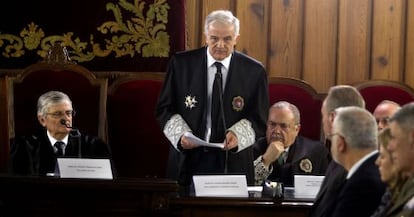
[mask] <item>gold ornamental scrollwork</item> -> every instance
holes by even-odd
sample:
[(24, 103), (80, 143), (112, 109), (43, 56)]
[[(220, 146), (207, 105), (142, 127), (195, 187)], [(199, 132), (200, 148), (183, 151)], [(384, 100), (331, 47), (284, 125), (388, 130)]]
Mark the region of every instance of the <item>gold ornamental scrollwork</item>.
[[(127, 0), (118, 0), (117, 4), (109, 3), (106, 4), (106, 10), (113, 12), (114, 20), (103, 22), (96, 30), (101, 34), (99, 38), (105, 38), (103, 42), (97, 42), (94, 35), (90, 34), (89, 41), (83, 41), (72, 32), (68, 32), (61, 35), (45, 35), (44, 31), (36, 24), (32, 22), (17, 35), (0, 32), (0, 51), (2, 56), (6, 58), (18, 58), (24, 56), (26, 53), (36, 51), (36, 54), (43, 58), (47, 55), (47, 51), (57, 42), (59, 42), (68, 49), (72, 60), (79, 62), (88, 62), (92, 60), (96, 57), (105, 57), (113, 53), (116, 58), (126, 56), (134, 57), (136, 55), (144, 57), (167, 57), (170, 50), (169, 41), (170, 37), (166, 30), (166, 25), (168, 22), (168, 11), (170, 8), (166, 0), (155, 0), (150, 4), (144, 13), (146, 1), (140, 0), (133, 0), (133, 4)], [(124, 20), (123, 11), (134, 15)]]

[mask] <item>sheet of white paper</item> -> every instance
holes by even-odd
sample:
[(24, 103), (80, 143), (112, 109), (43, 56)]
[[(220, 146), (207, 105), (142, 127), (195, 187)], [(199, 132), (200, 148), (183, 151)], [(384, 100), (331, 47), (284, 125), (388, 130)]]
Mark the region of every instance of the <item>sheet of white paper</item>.
[(197, 197), (248, 197), (248, 192), (246, 176), (244, 175), (194, 175), (193, 178), (195, 193)]
[(191, 133), (189, 132), (185, 132), (184, 135), (186, 138), (195, 144), (200, 145), (198, 146), (203, 146), (219, 148), (224, 148), (224, 144), (222, 143), (210, 143), (203, 140), (195, 136)]
[(109, 159), (97, 159), (75, 158), (58, 158), (57, 160), (61, 178), (81, 178), (104, 179), (113, 179), (112, 171), (111, 166)]
[(324, 176), (309, 175), (295, 175), (294, 178), (294, 192), (296, 197), (300, 197), (315, 198), (320, 188), (322, 182), (324, 178)]

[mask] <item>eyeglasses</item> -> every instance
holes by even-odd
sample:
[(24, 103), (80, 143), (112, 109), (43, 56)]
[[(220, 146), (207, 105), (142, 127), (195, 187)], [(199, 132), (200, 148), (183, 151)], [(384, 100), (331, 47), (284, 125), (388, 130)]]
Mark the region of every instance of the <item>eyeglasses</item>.
[(379, 125), (380, 123), (384, 126), (387, 126), (389, 122), (389, 117), (384, 117), (386, 118), (382, 118), (376, 119), (377, 124)]
[(60, 112), (61, 111), (50, 113), (46, 113), (46, 115), (48, 115), (52, 116), (52, 117), (57, 119), (62, 118), (65, 116), (72, 117), (74, 117), (76, 114), (75, 110), (68, 110), (70, 111)]

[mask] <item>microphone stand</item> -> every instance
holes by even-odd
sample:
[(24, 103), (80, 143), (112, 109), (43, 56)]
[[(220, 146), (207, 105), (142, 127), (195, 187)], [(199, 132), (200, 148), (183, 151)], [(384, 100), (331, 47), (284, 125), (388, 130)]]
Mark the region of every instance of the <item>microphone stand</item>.
[(71, 129), (70, 133), (69, 131), (70, 136), (77, 140), (78, 146), (78, 158), (82, 158), (82, 153), (81, 148), (82, 150), (81, 139), (81, 135), (80, 131), (76, 128), (74, 128), (71, 126), (67, 125), (65, 120), (61, 118), (60, 123), (66, 127)]
[[(227, 145), (226, 132), (226, 124), (224, 112), (223, 99), (222, 80), (222, 74), (220, 74), (220, 80), (222, 81), (218, 89), (219, 95), (220, 113), (221, 117), (222, 115), (222, 122), (224, 129), (225, 142)], [(228, 172), (228, 149), (227, 148), (225, 154), (225, 158), (224, 173), (227, 174)]]

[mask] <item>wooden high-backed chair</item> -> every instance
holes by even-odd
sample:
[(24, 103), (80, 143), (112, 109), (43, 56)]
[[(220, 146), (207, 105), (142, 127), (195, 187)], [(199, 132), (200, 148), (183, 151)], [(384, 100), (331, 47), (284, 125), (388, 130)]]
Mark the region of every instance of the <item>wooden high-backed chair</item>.
[(83, 133), (98, 136), (105, 141), (107, 140), (106, 129), (106, 111), (107, 79), (98, 78), (91, 72), (87, 69), (71, 61), (65, 48), (59, 44), (55, 44), (49, 52), (47, 57), (42, 61), (29, 66), (20, 72), (14, 77), (7, 77), (8, 89), (9, 135), (9, 139), (19, 136), (32, 134), (42, 127), (37, 120), (37, 101), (40, 95), (48, 91), (55, 90), (64, 92), (72, 99), (73, 106), (77, 113), (73, 120), (73, 126), (77, 128)]
[(299, 79), (283, 77), (273, 77), (269, 79), (268, 83), (269, 95), (269, 106), (273, 105), (276, 101), (287, 101), (297, 106), (300, 112), (301, 118), (301, 129), (299, 133), (300, 135), (316, 140), (321, 140), (321, 107), (323, 100), (323, 95), (317, 93), (317, 91), (310, 85), (304, 81)]
[(373, 112), (376, 107), (381, 101), (386, 100), (391, 100), (400, 104), (401, 106), (409, 102), (414, 101), (414, 89), (407, 85), (403, 83), (395, 81), (387, 80), (369, 80), (365, 81), (361, 81), (352, 85), (359, 90), (364, 99), (366, 103), (366, 109)]
[(110, 86), (108, 90), (108, 127), (109, 143), (111, 146), (113, 161), (119, 177), (165, 177), (170, 144), (168, 140), (164, 135), (155, 117), (155, 110), (158, 97), (163, 82), (164, 74), (160, 73), (137, 73), (132, 75), (117, 78)]

